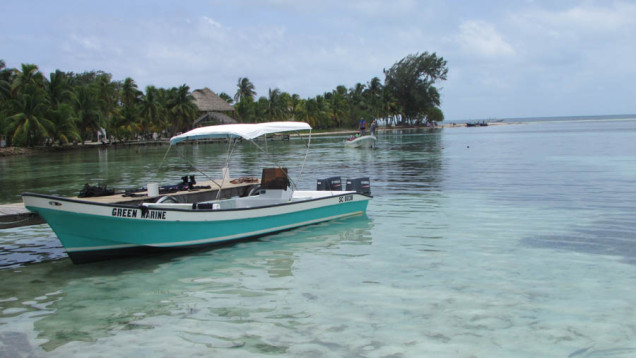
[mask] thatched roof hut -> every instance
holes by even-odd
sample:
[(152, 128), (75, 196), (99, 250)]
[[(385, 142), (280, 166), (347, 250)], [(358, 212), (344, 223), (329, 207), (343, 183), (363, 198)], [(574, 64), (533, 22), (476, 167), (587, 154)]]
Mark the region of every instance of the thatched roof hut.
[(233, 112), (234, 108), (227, 102), (221, 98), (207, 87), (206, 88), (194, 90), (191, 95), (195, 98), (195, 103), (199, 109), (200, 117), (194, 121), (194, 127), (201, 125), (222, 124), (237, 123), (237, 121), (222, 112)]

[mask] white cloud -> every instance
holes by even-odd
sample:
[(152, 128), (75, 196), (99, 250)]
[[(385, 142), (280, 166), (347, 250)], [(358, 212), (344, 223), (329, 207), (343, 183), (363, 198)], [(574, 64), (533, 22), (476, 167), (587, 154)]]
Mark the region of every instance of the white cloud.
[(606, 3), (602, 6), (584, 4), (563, 11), (550, 13), (551, 12), (541, 11), (533, 15), (533, 21), (547, 24), (553, 28), (565, 30), (576, 31), (583, 33), (614, 33), (618, 31), (623, 31), (627, 26), (632, 28), (636, 22), (636, 4), (620, 2)]
[(211, 28), (215, 28), (217, 29), (222, 27), (220, 23), (206, 16), (203, 16), (203, 21), (208, 24)]
[(84, 50), (93, 51), (100, 50), (101, 48), (100, 41), (98, 37), (92, 36), (84, 36), (75, 34), (71, 34), (70, 38), (72, 42), (79, 46)]
[(492, 59), (503, 56), (513, 56), (515, 52), (514, 48), (499, 34), (493, 25), (484, 21), (469, 20), (462, 23), (459, 28), (458, 42), (461, 49), (470, 56), (474, 56)]
[[(9, 66), (17, 67), (22, 63), (36, 63), (45, 73), (57, 69), (76, 72), (102, 70), (112, 73), (116, 81), (132, 76), (142, 88), (150, 84), (160, 87), (178, 86), (185, 83), (192, 88), (207, 86), (218, 92), (234, 92), (238, 77), (248, 77), (262, 96), (270, 87), (312, 98), (341, 84), (351, 88), (358, 82), (365, 83), (375, 76), (383, 78), (382, 71), (409, 54), (426, 51), (437, 53), (449, 62), (448, 82), (441, 82), (443, 109), (449, 119), (514, 116), (584, 114), (588, 112), (636, 112), (633, 102), (624, 100), (625, 94), (635, 92), (636, 72), (632, 63), (636, 53), (636, 4), (632, 1), (572, 0), (557, 3), (544, 0), (512, 2), (502, 0), (482, 3), (465, 0), (446, 2), (431, 0), (364, 0), (311, 2), (288, 0), (243, 0), (236, 2), (219, 0), (163, 1), (149, 8), (146, 3), (113, 0), (109, 3), (82, 2), (72, 6), (63, 2), (44, 2), (35, 11), (23, 1), (7, 0), (6, 12), (14, 15), (0, 22), (0, 52)], [(593, 103), (583, 100), (600, 87), (606, 92), (604, 100)]]

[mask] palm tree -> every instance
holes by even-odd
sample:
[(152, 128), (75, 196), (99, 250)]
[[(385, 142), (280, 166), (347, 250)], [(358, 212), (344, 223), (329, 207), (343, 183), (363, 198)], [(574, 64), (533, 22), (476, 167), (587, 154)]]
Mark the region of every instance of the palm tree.
[(380, 118), (381, 109), (382, 105), (381, 102), (382, 100), (383, 86), (380, 79), (378, 77), (374, 77), (367, 85), (367, 87), (363, 94), (363, 95), (371, 113), (372, 119)]
[(99, 103), (97, 97), (92, 89), (86, 85), (75, 87), (75, 92), (73, 98), (73, 106), (75, 113), (80, 136), (82, 141), (93, 138), (93, 133), (95, 133), (102, 128), (100, 117), (101, 112), (99, 107)]
[(246, 97), (234, 106), (237, 115), (241, 122), (248, 123), (252, 122), (256, 122), (256, 115), (257, 105), (251, 97)]
[(46, 118), (48, 107), (48, 102), (41, 92), (37, 92), (21, 94), (16, 98), (10, 101), (10, 106), (9, 110), (12, 114), (5, 119), (8, 121), (7, 132), (11, 141), (15, 145), (24, 145), (32, 147), (40, 143), (43, 138), (49, 137), (53, 130), (54, 124)]
[(255, 88), (253, 84), (249, 79), (245, 77), (246, 78), (239, 78), (237, 85), (238, 88), (233, 100), (238, 103), (249, 98), (253, 101), (256, 95)]
[(349, 94), (348, 98), (349, 106), (349, 112), (345, 126), (349, 127), (352, 126), (357, 127), (358, 120), (364, 119), (368, 116), (367, 112), (368, 106), (364, 99), (363, 94), (365, 90), (365, 84), (357, 83), (355, 87), (351, 88)]
[(285, 121), (290, 119), (293, 115), (293, 104), (291, 95), (287, 92), (281, 92), (279, 100), (279, 113), (276, 119), (277, 120)]
[(302, 102), (301, 107), (302, 118), (298, 118), (308, 123), (314, 128), (327, 128), (331, 127), (329, 109), (329, 103), (324, 96), (319, 95), (314, 98), (306, 99), (308, 100)]
[(194, 97), (190, 94), (188, 86), (184, 84), (178, 88), (171, 89), (169, 98), (168, 107), (173, 126), (173, 132), (172, 134), (189, 129), (197, 115), (198, 109), (194, 101)]
[(131, 139), (140, 128), (140, 116), (138, 107), (142, 93), (138, 89), (137, 85), (132, 78), (129, 77), (124, 80), (120, 92), (121, 104), (121, 111), (118, 116), (115, 117), (115, 124), (113, 129), (115, 133), (120, 139), (124, 138)]
[(66, 73), (56, 69), (56, 72), (50, 74), (49, 80), (46, 87), (51, 106), (53, 110), (57, 109), (60, 104), (70, 102), (73, 92)]
[(338, 128), (342, 127), (343, 123), (348, 111), (349, 106), (347, 100), (347, 90), (345, 86), (340, 85), (332, 92), (331, 92), (328, 98), (329, 100), (329, 110), (331, 121), (336, 125), (334, 126)]
[(269, 98), (267, 99), (268, 103), (266, 113), (267, 121), (282, 120), (285, 112), (285, 104), (284, 99), (280, 90), (276, 88), (277, 89), (269, 89)]
[(219, 97), (228, 103), (231, 104), (233, 103), (233, 101), (232, 97), (228, 95), (228, 94), (224, 92), (220, 92), (218, 95)]
[(291, 119), (294, 120), (299, 120), (296, 118), (298, 118), (297, 114), (299, 111), (303, 101), (298, 94), (293, 94), (290, 99), (290, 111)]
[(102, 125), (108, 126), (113, 117), (117, 115), (118, 109), (117, 104), (119, 100), (119, 94), (117, 89), (118, 83), (111, 81), (112, 77), (110, 74), (102, 73), (97, 76), (95, 81), (93, 84), (102, 116), (103, 120)]
[(140, 103), (141, 131), (145, 134), (149, 130), (160, 132), (162, 128), (162, 124), (159, 115), (160, 108), (157, 89), (153, 86), (147, 86), (146, 89), (145, 94), (141, 96)]
[(67, 144), (72, 141), (75, 140), (81, 141), (81, 137), (76, 124), (77, 120), (73, 106), (67, 103), (62, 103), (54, 110), (50, 111), (49, 115), (53, 126), (53, 132), (51, 133), (55, 141), (56, 141), (60, 144)]
[(15, 70), (11, 69), (7, 69), (4, 61), (0, 59), (0, 101), (10, 98), (10, 93), (12, 79)]
[(121, 99), (124, 106), (128, 105), (132, 106), (137, 104), (141, 93), (138, 89), (137, 85), (132, 78), (128, 77), (124, 81), (122, 85), (121, 92)]
[(27, 93), (32, 94), (36, 91), (44, 91), (44, 84), (45, 80), (43, 75), (39, 71), (38, 67), (33, 64), (21, 64), (21, 71), (18, 71), (17, 75), (11, 85), (11, 91), (15, 98), (21, 93)]
[(394, 97), (391, 91), (384, 87), (382, 93), (380, 117), (385, 119), (387, 124), (388, 125), (392, 126), (396, 124), (396, 118), (400, 112), (397, 101)]
[(37, 65), (27, 64), (22, 64), (21, 71), (16, 71), (12, 77), (12, 81), (9, 87), (9, 99), (3, 112), (6, 117), (3, 121), (6, 125), (4, 131), (8, 136), (10, 141), (18, 145), (22, 145), (33, 146), (39, 143), (44, 137), (49, 137), (52, 130), (52, 124), (47, 118), (49, 102), (45, 88), (46, 79), (39, 71)]
[(171, 129), (172, 124), (171, 122), (172, 118), (169, 112), (169, 106), (171, 91), (175, 89), (168, 90), (163, 88), (158, 88), (156, 95), (156, 101), (160, 110), (158, 116), (156, 125), (158, 126), (161, 134), (167, 136), (171, 134)]

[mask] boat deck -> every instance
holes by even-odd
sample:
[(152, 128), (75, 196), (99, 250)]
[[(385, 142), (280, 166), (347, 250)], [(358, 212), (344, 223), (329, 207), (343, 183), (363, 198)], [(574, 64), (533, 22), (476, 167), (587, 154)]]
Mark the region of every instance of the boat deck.
[[(0, 229), (4, 229), (41, 224), (45, 221), (35, 213), (31, 212), (24, 207), (23, 203), (0, 204)], [(169, 196), (177, 198), (180, 201), (189, 203), (208, 200), (216, 194), (220, 188), (215, 182), (210, 181), (208, 182), (198, 182), (196, 186), (210, 186), (210, 189), (197, 189), (166, 194), (160, 194), (160, 196)], [(158, 197), (148, 197), (147, 192), (143, 191), (137, 193), (132, 197), (118, 194), (107, 196), (84, 198), (80, 198), (83, 200), (107, 204), (115, 204), (138, 205), (145, 202), (153, 202)], [(259, 182), (244, 182), (239, 184), (224, 183), (221, 192), (220, 198), (228, 198), (247, 195), (253, 186), (259, 185)]]

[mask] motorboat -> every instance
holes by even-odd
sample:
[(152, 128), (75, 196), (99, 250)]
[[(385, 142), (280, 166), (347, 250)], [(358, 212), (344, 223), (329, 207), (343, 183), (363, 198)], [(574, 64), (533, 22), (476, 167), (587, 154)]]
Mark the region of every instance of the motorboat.
[[(285, 167), (262, 168), (260, 186), (245, 196), (222, 199), (217, 196), (194, 202), (175, 202), (171, 197), (159, 196), (156, 200), (135, 205), (97, 202), (85, 199), (63, 197), (43, 194), (23, 193), (22, 198), (27, 209), (38, 214), (50, 225), (74, 263), (82, 263), (159, 250), (195, 247), (251, 238), (345, 217), (364, 214), (371, 197), (369, 178), (355, 178), (348, 180), (346, 188), (321, 185), (318, 179), (316, 190), (298, 190)], [(308, 142), (311, 138), (311, 128), (308, 123), (291, 121), (250, 124), (230, 124), (197, 128), (170, 139), (170, 147), (188, 141), (219, 139), (227, 140), (230, 147), (238, 145), (245, 139), (259, 147), (255, 139), (262, 136), (293, 131), (309, 131)]]
[(353, 136), (344, 141), (345, 147), (358, 148), (375, 148), (375, 143), (377, 139), (374, 135), (365, 135), (363, 136)]

